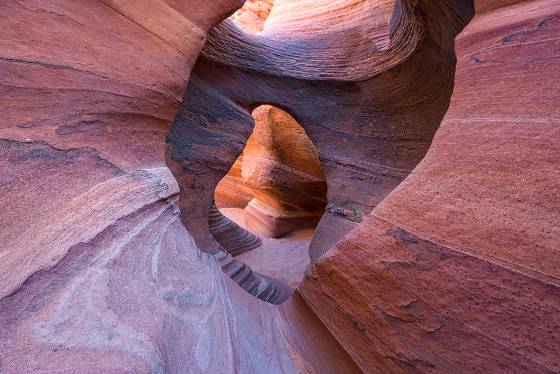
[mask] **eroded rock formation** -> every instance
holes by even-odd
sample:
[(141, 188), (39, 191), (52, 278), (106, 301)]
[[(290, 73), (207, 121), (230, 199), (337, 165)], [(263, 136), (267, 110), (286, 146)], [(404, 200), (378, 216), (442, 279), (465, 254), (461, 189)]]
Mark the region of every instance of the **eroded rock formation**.
[(222, 179), (216, 187), (214, 196), (216, 205), (219, 209), (224, 208), (245, 208), (247, 205), (254, 197), (252, 189), (243, 182), (242, 169), (243, 152), (242, 154), (237, 158), (229, 171)]
[[(228, 372), (436, 373), (505, 372), (550, 373), (560, 371), (559, 210), (560, 193), (559, 156), (560, 6), (557, 1), (367, 0), (276, 0), (261, 30), (246, 33), (229, 20), (212, 29), (202, 55), (197, 59), (207, 31), (242, 5), (240, 0), (108, 1), (1, 1), (0, 47), (0, 123), (0, 212), (0, 372)], [(317, 149), (328, 186), (328, 208), (320, 223), (310, 254), (314, 262), (297, 292), (279, 307), (250, 296), (231, 280), (262, 299), (279, 298), (284, 291), (227, 254), (208, 228), (215, 188), (240, 155), (255, 125), (250, 110), (264, 102), (285, 109), (302, 125)]]
[(260, 103), (269, 103), (287, 110), (304, 129), (316, 147), (327, 182), (329, 209), (320, 222), (310, 250), (311, 259), (317, 259), (350, 230), (408, 175), (425, 154), (447, 108), (452, 90), (455, 65), (454, 38), (472, 16), (472, 5), (461, 1), (411, 4), (407, 1), (279, 1), (275, 3), (261, 33), (245, 34), (228, 20), (212, 30), (207, 44), (193, 71), (188, 90), (171, 132), (168, 162), (182, 188), (181, 211), (189, 211), (188, 220), (183, 220), (199, 245), (211, 251), (218, 247), (207, 234), (207, 217), (212, 201), (212, 192), (207, 188), (217, 184), (240, 154), (255, 125), (249, 111)]
[(251, 188), (255, 196), (245, 208), (245, 218), (247, 226), (263, 233), (269, 237), (280, 237), (299, 228), (314, 228), (322, 216), (326, 202), (326, 182), (315, 147), (299, 124), (287, 113), (271, 106), (260, 106), (252, 112), (256, 122), (254, 132), (247, 142), (242, 161), (242, 174), (244, 183)]
[(315, 227), (323, 214), (326, 203), (326, 182), (315, 147), (302, 128), (288, 113), (268, 105), (257, 107), (252, 113), (255, 120), (255, 128), (248, 140), (242, 156), (237, 159), (232, 168), (216, 188), (215, 196), (221, 207), (237, 207), (245, 209), (245, 220), (248, 228), (265, 236), (277, 238), (298, 229)]
[(457, 38), (458, 60), (454, 92), (449, 110), (426, 157), (407, 179), (372, 212), (359, 227), (342, 240), (310, 270), (300, 290), (315, 311), (366, 372), (501, 372), (550, 373), (559, 371), (560, 329), (560, 225), (560, 171), (559, 83), (558, 54), (560, 50), (560, 3), (548, 1), (536, 1), (510, 5), (498, 2), (478, 4), (483, 10)]
[[(216, 259), (200, 251), (179, 219), (177, 201), (179, 186), (165, 164), (165, 139), (182, 98), (190, 70), (205, 40), (206, 31), (240, 6), (242, 1), (1, 1), (0, 44), (0, 184), (3, 190), (0, 199), (0, 373), (64, 372), (68, 373), (131, 372), (139, 373), (168, 372), (291, 372), (324, 365), (320, 362), (334, 348), (333, 364), (340, 371), (357, 369), (323, 326), (315, 336), (323, 346), (305, 344), (311, 330), (302, 336), (300, 324), (320, 323), (301, 301), (294, 300), (280, 309), (246, 294), (222, 272)], [(292, 320), (285, 316), (295, 313), (303, 313)]]

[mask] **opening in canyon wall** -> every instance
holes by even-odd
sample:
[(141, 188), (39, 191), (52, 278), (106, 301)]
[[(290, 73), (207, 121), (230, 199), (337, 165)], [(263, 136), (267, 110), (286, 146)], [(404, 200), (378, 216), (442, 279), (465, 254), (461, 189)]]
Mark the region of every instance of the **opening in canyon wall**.
[(0, 373), (252, 373), (560, 373), (560, 90), (560, 0), (285, 0), (47, 1), (2, 1), (0, 16), (0, 264)]
[(247, 0), (243, 6), (230, 17), (235, 24), (244, 31), (250, 33), (257, 33), (263, 30), (266, 21), (273, 6), (274, 0)]
[(301, 279), (309, 261), (308, 248), (316, 227), (325, 210), (327, 186), (315, 146), (295, 119), (283, 110), (269, 105), (263, 105), (256, 108), (252, 114), (255, 120), (255, 128), (248, 140), (245, 148), (228, 173), (216, 187), (215, 196), (216, 207), (211, 213), (209, 223), (211, 232), (219, 243), (231, 254), (249, 265), (254, 271), (280, 280), (295, 288)]

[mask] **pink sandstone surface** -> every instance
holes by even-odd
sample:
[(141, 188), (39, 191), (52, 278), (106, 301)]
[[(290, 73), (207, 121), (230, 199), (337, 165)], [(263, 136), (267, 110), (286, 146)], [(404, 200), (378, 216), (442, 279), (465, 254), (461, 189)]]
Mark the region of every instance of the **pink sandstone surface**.
[(557, 57), (560, 46), (559, 3), (536, 1), (506, 6), (478, 15), (457, 39), (458, 64), (454, 92), (449, 109), (426, 157), (407, 179), (386, 198), (358, 228), (341, 241), (311, 268), (299, 291), (365, 372), (504, 372), (551, 373), (560, 371), (560, 261), (560, 208), (560, 162), (559, 93), (560, 74)]
[[(165, 138), (183, 96), (190, 71), (205, 40), (206, 31), (241, 5), (241, 1), (59, 1), (2, 1), (0, 44), (0, 79), (2, 111), (0, 115), (0, 184), (4, 187), (0, 202), (2, 217), (0, 235), (0, 372), (7, 373), (233, 372), (295, 372), (322, 366), (334, 371), (356, 370), (351, 360), (302, 302), (294, 300), (281, 309), (248, 295), (223, 274), (216, 259), (200, 251), (179, 219), (177, 204), (178, 185), (165, 163)], [(319, 327), (303, 336), (302, 321)], [(322, 340), (322, 346), (305, 344), (308, 337)], [(288, 322), (285, 314), (300, 313)]]
[[(560, 3), (552, 0), (300, 0), (250, 1), (243, 10), (256, 15), (226, 19), (244, 4), (236, 0), (79, 1), (59, 0), (0, 1), (0, 187), (0, 373), (354, 373), (560, 373), (560, 76)], [(309, 249), (311, 264), (294, 294), (280, 280), (255, 272), (221, 243), (247, 244), (256, 239), (216, 214), (213, 191), (242, 153), (255, 124), (250, 112), (264, 103), (283, 109), (301, 125), (315, 146), (327, 185), (327, 205)]]

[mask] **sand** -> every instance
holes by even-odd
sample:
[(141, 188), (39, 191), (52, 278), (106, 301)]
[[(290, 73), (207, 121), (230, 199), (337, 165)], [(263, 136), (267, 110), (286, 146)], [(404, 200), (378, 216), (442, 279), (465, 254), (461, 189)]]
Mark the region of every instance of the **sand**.
[[(263, 240), (263, 245), (251, 251), (236, 257), (238, 259), (248, 264), (254, 271), (280, 280), (286, 283), (295, 289), (302, 279), (306, 268), (310, 261), (308, 254), (309, 245), (314, 234), (315, 229), (302, 229), (289, 234), (281, 238), (276, 239), (263, 237), (259, 232), (253, 232)], [(242, 227), (246, 228), (244, 220), (244, 210), (239, 208), (223, 208), (219, 210), (226, 216)]]

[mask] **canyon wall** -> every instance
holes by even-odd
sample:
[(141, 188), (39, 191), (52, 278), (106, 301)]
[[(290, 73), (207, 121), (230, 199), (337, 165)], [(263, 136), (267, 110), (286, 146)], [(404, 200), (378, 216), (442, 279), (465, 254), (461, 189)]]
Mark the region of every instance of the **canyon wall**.
[[(257, 16), (221, 22), (243, 4), (236, 0), (133, 1), (3, 0), (0, 17), (0, 186), (0, 373), (64, 372), (349, 373), (436, 373), (505, 372), (550, 373), (560, 371), (559, 210), (560, 193), (559, 105), (560, 6), (557, 1), (455, 0), (285, 0), (249, 2), (245, 9)], [(287, 111), (304, 129), (316, 147), (327, 184), (327, 208), (310, 249), (311, 264), (297, 292), (280, 306), (270, 304), (286, 299), (283, 288), (232, 258), (214, 234), (230, 224), (215, 216), (214, 189), (242, 153), (254, 126), (252, 110), (265, 103)]]
[(309, 270), (299, 291), (365, 372), (504, 372), (551, 373), (560, 371), (560, 313), (560, 206), (560, 106), (560, 70), (557, 65), (560, 48), (560, 7), (558, 2), (536, 1), (497, 7), (478, 15), (457, 38), (457, 68), (454, 92), (449, 109), (427, 155), (415, 170), (361, 224)]
[(187, 92), (170, 133), (168, 163), (182, 189), (180, 202), (184, 222), (201, 248), (215, 252), (219, 247), (208, 233), (207, 220), (215, 187), (239, 156), (254, 126), (250, 112), (260, 104), (267, 103), (285, 110), (302, 126), (316, 147), (327, 182), (329, 208), (319, 224), (311, 249), (311, 259), (317, 259), (335, 242), (347, 233), (411, 172), (425, 154), (448, 106), (452, 90), (455, 65), (454, 38), (472, 16), (472, 4), (461, 2), (420, 2), (414, 5), (407, 1), (280, 1), (275, 3), (262, 31), (257, 34), (246, 34), (231, 21), (224, 22), (210, 32), (208, 41), (193, 71)]
[[(451, 102), (455, 70), (455, 37), (473, 16), (470, 3), (394, 2), (394, 9), (380, 3), (377, 15), (390, 8), (393, 16), (363, 23), (379, 27), (348, 36), (362, 19), (345, 22), (345, 14), (336, 11), (341, 2), (300, 2), (276, 2), (260, 34), (247, 36), (227, 22), (214, 29), (192, 76), (197, 88), (188, 92), (181, 110), (206, 118), (202, 128), (210, 128), (214, 123), (205, 112), (220, 106), (220, 116), (243, 134), (250, 131), (252, 124), (246, 113), (258, 103), (271, 103), (287, 110), (303, 126), (317, 147), (328, 185), (329, 210), (319, 226), (310, 254), (314, 262), (298, 291), (365, 372), (470, 372), (478, 370), (496, 372), (557, 372), (555, 322), (559, 305), (555, 253), (558, 248), (558, 178), (554, 166), (558, 164), (557, 63), (558, 6), (549, 1), (476, 1), (477, 18), (457, 38), (458, 67), (455, 92)], [(379, 60), (360, 59), (362, 38), (379, 42)], [(394, 38), (405, 27), (406, 46), (387, 42), (384, 26)], [(337, 213), (358, 211), (365, 217), (361, 224)], [(330, 20), (340, 16), (339, 27), (326, 29), (319, 14)], [(216, 137), (229, 144), (242, 144), (223, 131)], [(426, 158), (422, 161), (450, 103), (450, 108)], [(351, 49), (352, 64), (339, 66), (339, 54), (349, 56)], [(232, 165), (240, 150), (221, 160), (224, 165)], [(362, 14), (366, 2), (353, 2), (355, 14)], [(331, 48), (308, 50), (308, 46), (327, 45)], [(202, 126), (192, 120), (188, 126)], [(198, 98), (206, 93), (205, 103)]]
[[(183, 96), (190, 71), (205, 40), (206, 31), (243, 4), (239, 0), (201, 1), (69, 1), (65, 0), (0, 1), (0, 177), (0, 373), (63, 372), (67, 373), (242, 372), (299, 372), (324, 365), (325, 370), (356, 371), (352, 362), (301, 300), (293, 300), (280, 309), (248, 295), (223, 274), (216, 259), (200, 251), (180, 221), (177, 203), (179, 187), (165, 163), (165, 139)], [(301, 322), (318, 328), (302, 335)], [(302, 344), (311, 338), (322, 342), (318, 345)], [(288, 320), (283, 314), (297, 313), (299, 317)]]

